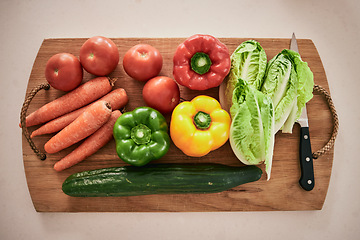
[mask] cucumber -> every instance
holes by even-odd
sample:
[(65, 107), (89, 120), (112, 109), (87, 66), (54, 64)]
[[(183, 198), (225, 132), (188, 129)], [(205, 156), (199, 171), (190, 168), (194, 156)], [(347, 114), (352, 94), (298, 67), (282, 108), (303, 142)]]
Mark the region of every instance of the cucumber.
[(255, 166), (248, 166), (236, 167), (219, 164), (180, 164), (167, 163), (163, 164), (152, 164), (141, 167), (131, 166), (116, 167), (100, 169), (76, 173), (68, 177), (62, 185), (62, 189), (65, 194), (76, 197), (94, 197), (117, 196), (129, 196), (158, 194), (174, 194), (197, 193), (212, 193), (221, 192), (235, 187), (242, 184), (259, 180), (262, 174), (262, 170)]

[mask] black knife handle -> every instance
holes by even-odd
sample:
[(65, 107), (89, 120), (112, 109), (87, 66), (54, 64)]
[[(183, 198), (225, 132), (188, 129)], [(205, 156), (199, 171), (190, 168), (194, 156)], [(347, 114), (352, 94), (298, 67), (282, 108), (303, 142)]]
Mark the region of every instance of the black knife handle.
[(312, 190), (314, 187), (315, 183), (314, 176), (313, 161), (309, 131), (309, 127), (301, 127), (300, 130), (300, 160), (301, 176), (299, 182), (302, 188), (308, 191)]

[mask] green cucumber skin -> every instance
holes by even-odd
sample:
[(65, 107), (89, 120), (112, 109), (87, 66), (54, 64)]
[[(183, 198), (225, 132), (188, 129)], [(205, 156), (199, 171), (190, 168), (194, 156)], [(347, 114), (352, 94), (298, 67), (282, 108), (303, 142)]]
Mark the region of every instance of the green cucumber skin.
[(68, 177), (62, 185), (62, 189), (65, 194), (75, 197), (95, 197), (118, 196), (130, 196), (160, 194), (174, 194), (197, 193), (213, 193), (225, 191), (245, 183), (256, 181), (260, 179), (262, 174), (262, 170), (255, 166), (249, 166), (235, 167), (218, 164), (152, 164), (142, 167), (130, 166), (107, 168), (76, 173)]

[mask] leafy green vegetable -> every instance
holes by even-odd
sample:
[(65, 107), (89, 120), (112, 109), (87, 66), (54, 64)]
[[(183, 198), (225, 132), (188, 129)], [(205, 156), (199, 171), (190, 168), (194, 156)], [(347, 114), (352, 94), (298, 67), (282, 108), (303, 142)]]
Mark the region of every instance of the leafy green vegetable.
[(261, 91), (272, 99), (275, 111), (275, 133), (282, 128), (282, 132), (291, 133), (294, 124), (301, 114), (301, 112), (305, 105), (312, 97), (312, 93), (314, 82), (312, 73), (306, 62), (302, 61), (299, 53), (285, 49), (269, 61), (265, 74)]
[(298, 83), (295, 70), (294, 65), (287, 57), (282, 54), (279, 54), (269, 61), (265, 76), (265, 80), (261, 89), (261, 91), (272, 99), (275, 110), (275, 132), (277, 132), (283, 125), (287, 119), (293, 107), (296, 100), (297, 91), (297, 87)]
[(225, 100), (230, 107), (232, 103), (232, 96), (234, 88), (237, 83), (239, 78), (244, 80), (257, 89), (260, 90), (265, 72), (267, 63), (267, 57), (265, 52), (261, 45), (257, 41), (253, 40), (249, 40), (240, 44), (232, 54), (231, 57), (231, 68), (228, 76), (227, 77), (228, 79), (225, 91)]
[(266, 166), (266, 170), (269, 181), (271, 171), (275, 137), (275, 133), (280, 129), (284, 132), (291, 133), (294, 124), (301, 114), (302, 110), (307, 102), (313, 97), (312, 93), (314, 82), (312, 73), (306, 62), (303, 62), (299, 54), (293, 51), (285, 49), (273, 58), (267, 64), (266, 53), (257, 42), (251, 40), (243, 43), (235, 50), (231, 57), (232, 63), (225, 92), (225, 100), (228, 104), (231, 98), (230, 111), (232, 119), (229, 140), (233, 151), (239, 160), (245, 164), (250, 165), (256, 165), (264, 162)]
[(239, 78), (237, 83), (233, 92), (233, 104), (230, 110), (232, 118), (229, 140), (233, 151), (239, 160), (245, 164), (250, 165), (256, 165), (265, 162), (267, 175), (269, 180), (270, 176), (272, 161), (274, 141), (274, 114), (272, 100), (267, 96), (240, 78)]
[[(306, 103), (312, 99), (313, 95), (314, 79), (313, 74), (307, 63), (302, 61), (300, 54), (296, 52), (289, 50), (284, 50), (284, 52), (288, 54), (290, 58), (292, 58), (293, 61), (295, 65), (295, 69), (297, 73), (298, 79), (297, 102), (297, 107), (294, 107), (294, 109), (297, 109), (296, 114), (296, 119), (290, 123), (294, 124), (295, 121), (299, 118)], [(283, 129), (283, 133), (284, 131), (286, 129)]]

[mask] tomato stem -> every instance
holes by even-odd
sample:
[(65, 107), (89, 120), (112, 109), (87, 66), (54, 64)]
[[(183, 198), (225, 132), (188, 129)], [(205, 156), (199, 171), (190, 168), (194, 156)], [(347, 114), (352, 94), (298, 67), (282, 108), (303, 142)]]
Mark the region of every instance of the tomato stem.
[(143, 58), (146, 58), (147, 56), (147, 52), (141, 52), (140, 56)]

